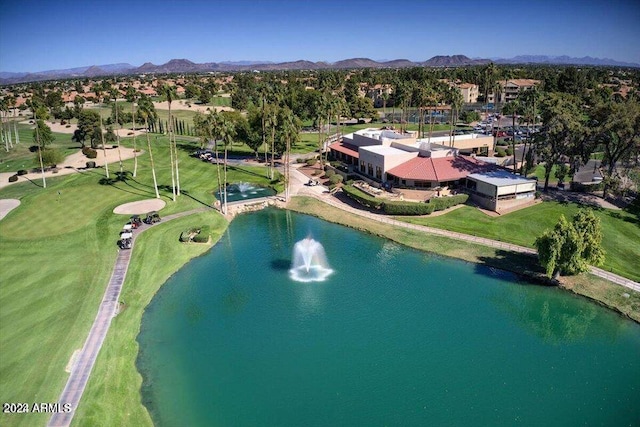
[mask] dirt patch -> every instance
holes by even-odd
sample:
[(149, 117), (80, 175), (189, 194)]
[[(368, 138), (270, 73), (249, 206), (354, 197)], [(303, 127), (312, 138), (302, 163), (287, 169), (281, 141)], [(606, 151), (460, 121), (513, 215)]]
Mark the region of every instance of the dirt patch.
[(19, 206), (21, 202), (17, 199), (0, 199), (0, 220), (1, 220), (11, 211)]
[(123, 204), (116, 207), (113, 212), (117, 214), (126, 214), (130, 215), (137, 214), (144, 214), (153, 211), (158, 211), (162, 209), (166, 204), (164, 200), (160, 199), (148, 199), (140, 201)]

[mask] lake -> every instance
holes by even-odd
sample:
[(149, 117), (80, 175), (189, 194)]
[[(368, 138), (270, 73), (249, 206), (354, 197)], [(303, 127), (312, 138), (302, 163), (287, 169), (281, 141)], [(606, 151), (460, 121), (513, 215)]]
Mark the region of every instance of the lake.
[[(602, 307), (560, 289), (529, 284), (499, 270), (420, 252), (358, 231), (283, 210), (269, 209), (236, 217), (227, 232), (209, 253), (189, 263), (160, 288), (144, 315), (140, 334), (138, 368), (143, 376), (143, 400), (157, 426), (228, 426), (521, 425), (526, 426), (637, 425), (640, 419), (640, 326)], [(289, 272), (294, 244), (309, 236), (323, 245), (332, 273), (323, 281), (301, 282), (292, 280)]]

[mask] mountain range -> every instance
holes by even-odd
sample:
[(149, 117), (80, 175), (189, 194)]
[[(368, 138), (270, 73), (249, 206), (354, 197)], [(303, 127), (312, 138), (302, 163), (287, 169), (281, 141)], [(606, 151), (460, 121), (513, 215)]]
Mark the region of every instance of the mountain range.
[(231, 61), (219, 62), (195, 63), (186, 59), (173, 59), (164, 64), (156, 65), (148, 62), (138, 67), (125, 63), (86, 66), (68, 69), (52, 70), (29, 73), (0, 72), (0, 84), (4, 85), (25, 82), (71, 78), (95, 77), (112, 75), (181, 73), (242, 71), (247, 70), (263, 71), (297, 69), (315, 70), (320, 69), (388, 68), (423, 67), (455, 67), (485, 64), (491, 62), (499, 64), (549, 64), (574, 65), (640, 67), (640, 64), (621, 62), (610, 59), (593, 58), (588, 56), (580, 58), (565, 56), (524, 55), (507, 59), (501, 58), (493, 58), (489, 59), (477, 58), (472, 59), (462, 55), (446, 56), (435, 56), (423, 62), (415, 62), (405, 59), (400, 59), (384, 61), (377, 61), (367, 58), (355, 58), (343, 60), (332, 63), (301, 60), (290, 62), (276, 63), (265, 61)]

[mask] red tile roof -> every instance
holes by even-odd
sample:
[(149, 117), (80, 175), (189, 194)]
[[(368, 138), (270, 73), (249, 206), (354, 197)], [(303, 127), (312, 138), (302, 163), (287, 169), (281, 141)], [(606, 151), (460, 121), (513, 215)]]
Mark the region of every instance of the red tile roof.
[(339, 152), (343, 153), (347, 155), (355, 158), (359, 158), (358, 147), (353, 145), (341, 142), (337, 142), (330, 145), (329, 146), (330, 149)]
[(435, 158), (427, 157), (416, 157), (386, 172), (403, 179), (440, 182), (457, 180), (465, 177), (472, 173), (476, 173), (492, 169), (495, 167), (477, 160), (477, 159), (465, 156), (459, 156), (455, 157)]

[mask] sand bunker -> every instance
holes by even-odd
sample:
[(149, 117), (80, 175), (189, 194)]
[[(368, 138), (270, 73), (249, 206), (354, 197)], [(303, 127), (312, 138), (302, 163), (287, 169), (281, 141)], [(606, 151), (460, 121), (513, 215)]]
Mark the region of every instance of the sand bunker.
[(19, 206), (21, 202), (19, 200), (15, 199), (0, 199), (0, 220), (1, 220), (11, 211)]
[(164, 200), (160, 199), (149, 199), (140, 201), (123, 204), (116, 207), (113, 212), (117, 214), (144, 214), (153, 211), (158, 211), (162, 209), (166, 204)]

